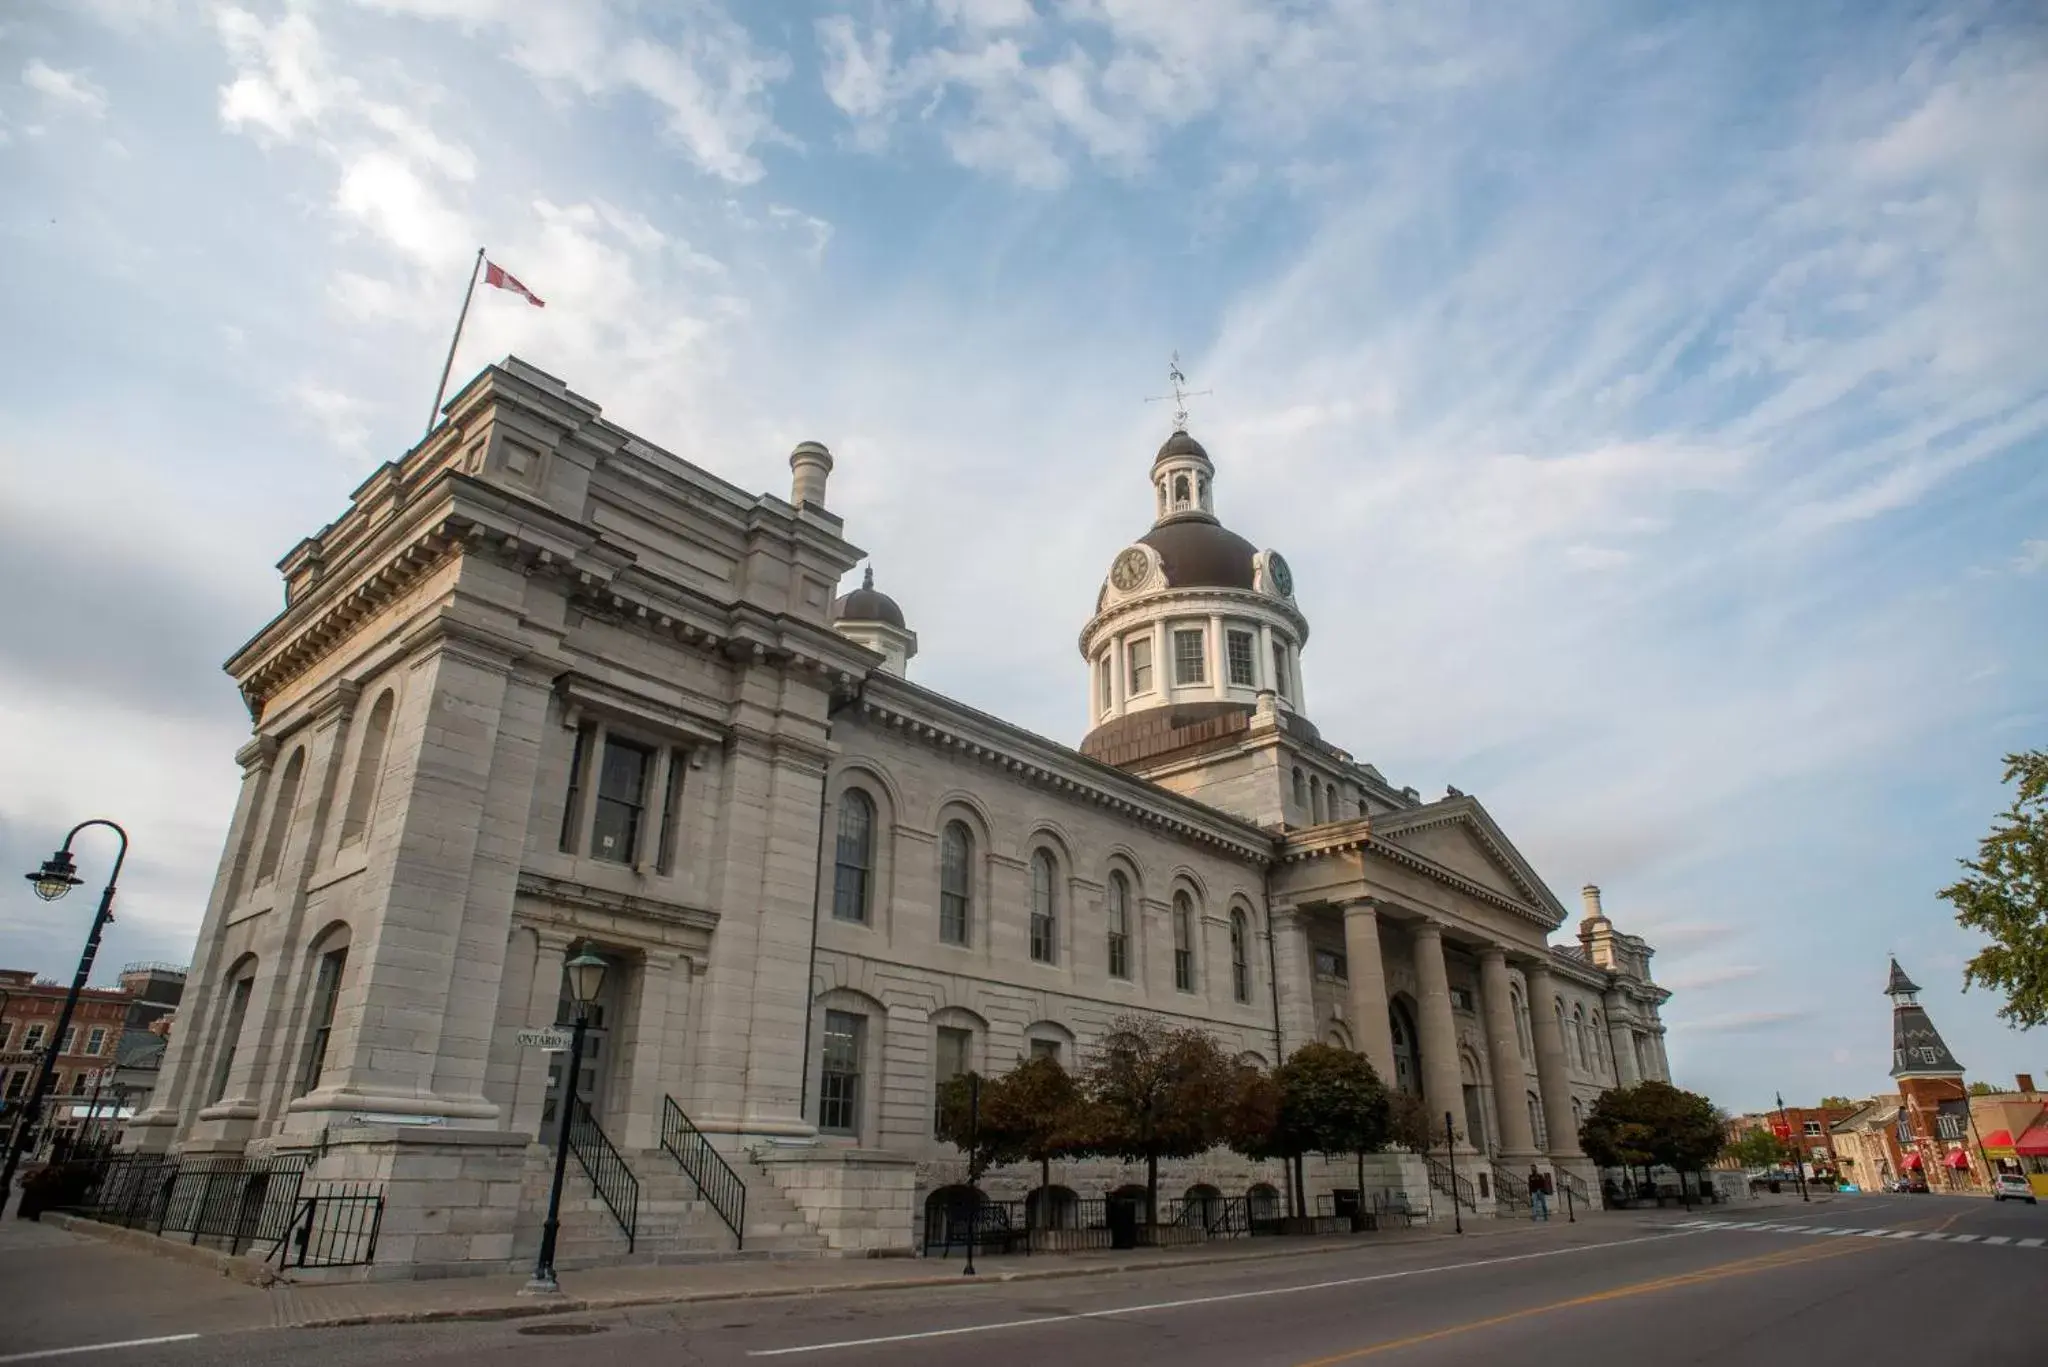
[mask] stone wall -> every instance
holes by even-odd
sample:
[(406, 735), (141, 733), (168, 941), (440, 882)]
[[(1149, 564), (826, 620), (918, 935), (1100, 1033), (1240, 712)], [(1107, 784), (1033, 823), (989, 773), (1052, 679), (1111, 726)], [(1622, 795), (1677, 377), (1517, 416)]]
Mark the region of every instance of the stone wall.
[(818, 1231), (833, 1252), (852, 1255), (907, 1252), (912, 1248), (915, 1165), (896, 1154), (871, 1150), (845, 1149), (813, 1149), (786, 1151), (764, 1150), (755, 1159), (775, 1185)]

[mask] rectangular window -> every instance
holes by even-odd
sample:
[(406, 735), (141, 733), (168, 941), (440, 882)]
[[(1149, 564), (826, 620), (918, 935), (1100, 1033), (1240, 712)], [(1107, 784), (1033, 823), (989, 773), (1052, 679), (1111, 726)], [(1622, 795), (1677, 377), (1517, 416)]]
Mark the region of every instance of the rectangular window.
[(678, 832), (685, 771), (687, 767), (687, 750), (677, 748), (669, 752), (670, 759), (661, 818), (661, 830), (657, 863), (658, 871), (665, 875), (673, 873), (677, 866), (679, 837)]
[(578, 836), (581, 824), (584, 772), (593, 728), (586, 725), (576, 731), (572, 754), (559, 845), (561, 851), (573, 854), (578, 852)]
[(1205, 667), (1205, 632), (1199, 628), (1187, 629), (1176, 629), (1173, 634), (1175, 682), (1177, 686), (1196, 685), (1206, 682)]
[(69, 1055), (73, 1053), (75, 1048), (78, 1027), (74, 1025), (66, 1028), (63, 1035), (61, 1047), (58, 1051), (60, 1055)]
[(13, 1022), (0, 1021), (0, 1052), (7, 1051), (11, 1039), (13, 1027)]
[(1054, 922), (1050, 915), (1034, 911), (1031, 917), (1029, 930), (1030, 942), (1029, 950), (1031, 959), (1036, 962), (1051, 964), (1055, 961)]
[(23, 1050), (34, 1051), (41, 1047), (46, 1036), (46, 1027), (44, 1023), (37, 1022), (29, 1024), (23, 1042)]
[(208, 1104), (218, 1103), (226, 1093), (248, 1003), (253, 990), (253, 977), (244, 977), (235, 982), (230, 991), (230, 1002), (219, 1040), (219, 1052)]
[(86, 1053), (96, 1056), (104, 1051), (107, 1035), (106, 1027), (93, 1027), (89, 1032), (87, 1042)]
[(1128, 979), (1130, 975), (1129, 954), (1129, 933), (1112, 927), (1108, 937), (1108, 971), (1111, 976), (1118, 979)]
[(1251, 632), (1232, 630), (1226, 636), (1229, 677), (1229, 682), (1235, 686), (1253, 687), (1256, 683), (1255, 672), (1254, 638)]
[(820, 1130), (830, 1133), (854, 1136), (858, 1131), (862, 1048), (865, 1022), (863, 1016), (829, 1009), (825, 1015), (820, 1092)]
[(652, 753), (648, 748), (608, 736), (605, 742), (595, 804), (591, 855), (595, 858), (621, 864), (634, 864), (638, 850)]
[(1290, 698), (1290, 693), (1287, 648), (1284, 642), (1275, 639), (1273, 643), (1273, 684), (1275, 692), (1282, 698)]
[(940, 1103), (946, 1084), (968, 1072), (972, 1035), (969, 1029), (954, 1027), (939, 1027), (936, 1031), (934, 1077), (934, 1134), (938, 1133), (941, 1107)]
[(1060, 1040), (1036, 1038), (1029, 1041), (1029, 1057), (1034, 1058), (1046, 1058), (1059, 1063), (1062, 1052)]
[(1141, 637), (1130, 642), (1127, 649), (1128, 659), (1128, 686), (1131, 694), (1141, 694), (1153, 691), (1152, 672), (1153, 666), (1151, 637)]
[(338, 996), (339, 985), (347, 955), (346, 947), (324, 954), (318, 964), (309, 1020), (309, 1029), (295, 1095), (302, 1096), (317, 1088), (323, 1072)]
[(1818, 1122), (1812, 1121), (1806, 1121), (1804, 1124), (1804, 1132), (1807, 1137), (1818, 1137), (1821, 1133), (1821, 1126)]
[(1472, 995), (1469, 989), (1461, 987), (1452, 987), (1449, 992), (1451, 1003), (1454, 1010), (1470, 1012), (1474, 1009)]
[(82, 1097), (87, 1095), (91, 1089), (92, 1076), (89, 1072), (81, 1070), (72, 1077), (71, 1093), (75, 1097)]
[(6, 1096), (10, 1100), (23, 1098), (30, 1070), (26, 1069), (19, 1069), (12, 1072), (7, 1081)]
[(1314, 953), (1314, 967), (1316, 975), (1348, 982), (1348, 962), (1346, 954), (1326, 949), (1317, 949)]
[(1099, 710), (1106, 714), (1113, 706), (1113, 696), (1112, 661), (1106, 654), (1098, 664), (1099, 692)]

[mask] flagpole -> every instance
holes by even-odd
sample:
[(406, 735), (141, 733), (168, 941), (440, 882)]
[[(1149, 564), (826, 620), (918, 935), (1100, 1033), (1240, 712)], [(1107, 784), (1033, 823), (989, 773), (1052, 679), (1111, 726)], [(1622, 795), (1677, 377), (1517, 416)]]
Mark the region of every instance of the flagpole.
[(479, 247), (449, 349), (426, 430), (426, 434), (430, 436), (440, 416), (447, 384), (477, 280), (485, 257), (485, 248)]

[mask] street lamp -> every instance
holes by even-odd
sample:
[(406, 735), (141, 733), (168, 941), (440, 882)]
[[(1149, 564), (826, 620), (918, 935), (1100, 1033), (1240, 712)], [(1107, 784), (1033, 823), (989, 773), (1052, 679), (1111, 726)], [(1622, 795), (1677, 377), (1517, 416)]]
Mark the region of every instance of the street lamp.
[[(1795, 1163), (1795, 1175), (1803, 1202), (1811, 1202), (1804, 1175), (1805, 1159), (1799, 1148), (1795, 1146), (1793, 1152)], [(1785, 1112), (1782, 1092), (1777, 1092), (1776, 1097), (1780, 1123), (1786, 1129), (1787, 1143), (1791, 1142), (1791, 1127)]]
[(84, 882), (78, 877), (69, 849), (78, 832), (93, 826), (107, 827), (117, 835), (120, 845), (74, 976), (26, 1106), (26, 1122), (17, 1129), (0, 1168), (0, 1211), (4, 1209), (22, 1153), (49, 1091), (64, 1036), (94, 964), (105, 926), (111, 921), (117, 881), (128, 849), (128, 836), (118, 824), (104, 819), (91, 819), (74, 826), (56, 852), (37, 871), (25, 875), (40, 899), (53, 902)]
[(974, 1254), (982, 1206), (982, 1198), (978, 1188), (981, 1173), (979, 1157), (979, 1137), (980, 1080), (978, 1074), (969, 1073), (970, 1114), (969, 1121), (969, 1179), (967, 1257), (963, 1275), (975, 1276)]
[(560, 1292), (554, 1266), (560, 1208), (573, 1113), (578, 1100), (578, 1082), (590, 1011), (601, 992), (608, 963), (587, 948), (564, 966), (575, 1014), (567, 1069), (563, 1076), (555, 1160), (548, 1209), (533, 1277), (524, 1290), (531, 1295)]

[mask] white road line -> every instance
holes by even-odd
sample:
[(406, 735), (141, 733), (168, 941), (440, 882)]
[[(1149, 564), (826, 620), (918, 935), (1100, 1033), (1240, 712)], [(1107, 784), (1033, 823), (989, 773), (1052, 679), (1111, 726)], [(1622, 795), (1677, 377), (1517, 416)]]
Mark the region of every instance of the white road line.
[(1983, 1242), (1989, 1245), (2003, 1245), (2011, 1243), (2011, 1236), (1988, 1236), (1983, 1239)]
[(1920, 1233), (1920, 1231), (1912, 1230), (1892, 1231), (1888, 1236), (1893, 1239), (1915, 1239)]
[(1921, 1238), (1926, 1241), (1944, 1241), (1950, 1237), (1945, 1233), (1937, 1231), (1930, 1231), (1922, 1234)]
[(1950, 1241), (1956, 1243), (1969, 1243), (1976, 1242), (1981, 1236), (1974, 1234), (1958, 1234), (1952, 1236)]
[(2021, 1247), (2038, 1248), (2044, 1247), (2044, 1238), (2033, 1237), (2035, 1238), (2023, 1238), (2018, 1240), (2017, 1246)]
[(1861, 1231), (1861, 1237), (1874, 1238), (1886, 1238), (1891, 1236), (1891, 1231), (1879, 1229)]
[(1685, 1237), (1677, 1234), (1661, 1234), (1601, 1243), (1316, 1282), (1096, 1310), (789, 1347), (748, 1351), (748, 1357), (778, 1357), (994, 1332), (1241, 1301), (1369, 1284), (1441, 1273), (1469, 1270)]
[(148, 1347), (195, 1340), (201, 1336), (195, 1333), (180, 1334), (35, 1351), (0, 1356), (0, 1364), (6, 1364), (45, 1360), (73, 1355), (130, 1348)]
[(1853, 1236), (1862, 1234), (1864, 1231), (1858, 1228), (1850, 1227), (1841, 1227), (1828, 1232), (1835, 1236)]

